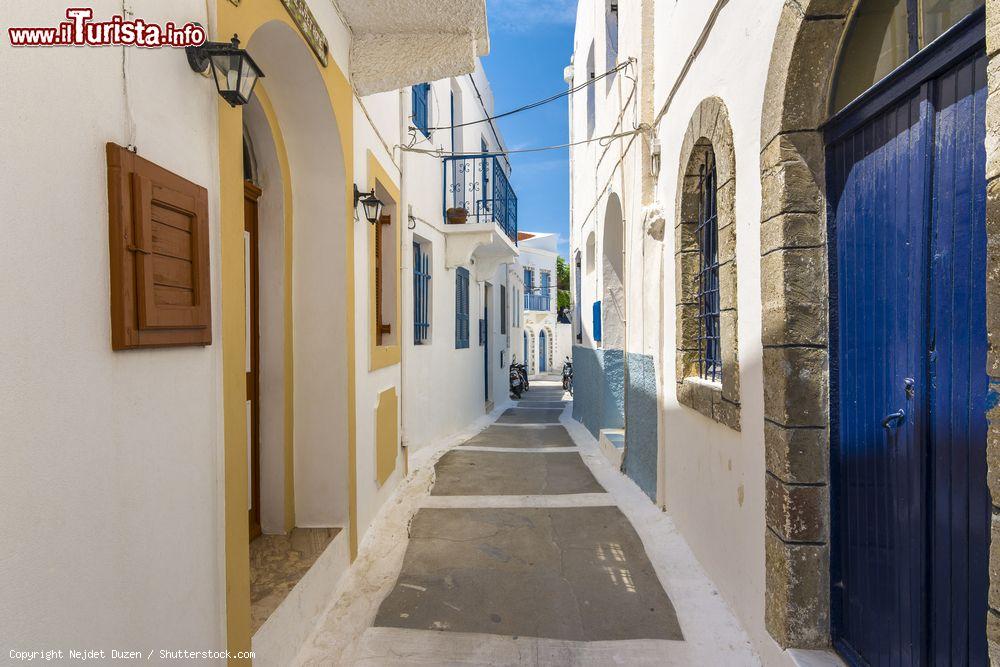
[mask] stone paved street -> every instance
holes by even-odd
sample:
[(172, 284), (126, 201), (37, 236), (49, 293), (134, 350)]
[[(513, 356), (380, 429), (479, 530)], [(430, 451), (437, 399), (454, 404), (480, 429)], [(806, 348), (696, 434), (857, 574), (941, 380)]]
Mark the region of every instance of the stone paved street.
[(299, 664), (444, 665), (663, 664), (756, 664), (746, 638), (667, 518), (642, 498), (640, 490), (609, 466), (586, 431), (568, 419), (569, 397), (553, 381), (537, 383), (515, 407), (501, 411), (495, 422), (442, 447), (426, 461), (415, 461), (413, 474), (377, 522), (372, 539), (366, 542), (340, 593), (299, 657)]

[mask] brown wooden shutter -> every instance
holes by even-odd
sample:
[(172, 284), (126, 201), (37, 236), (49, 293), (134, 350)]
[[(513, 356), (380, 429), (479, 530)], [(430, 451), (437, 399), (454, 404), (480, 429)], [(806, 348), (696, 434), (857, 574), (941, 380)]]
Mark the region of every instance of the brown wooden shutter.
[(384, 228), (388, 228), (391, 224), (391, 216), (385, 215), (380, 218), (379, 222), (375, 227), (375, 313), (376, 341), (377, 345), (383, 345), (383, 336), (391, 333), (391, 325), (383, 322), (382, 310), (383, 300), (384, 261), (382, 237)]
[(146, 347), (188, 345), (206, 345), (211, 343), (211, 319), (207, 190), (110, 142), (107, 146), (109, 190), (109, 239), (110, 243), (112, 346), (115, 350)]

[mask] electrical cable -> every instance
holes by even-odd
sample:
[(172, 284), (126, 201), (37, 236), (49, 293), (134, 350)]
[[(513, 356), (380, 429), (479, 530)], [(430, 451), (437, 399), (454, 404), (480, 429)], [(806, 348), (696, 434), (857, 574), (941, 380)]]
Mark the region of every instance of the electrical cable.
[(525, 111), (533, 109), (574, 93), (607, 77), (630, 66), (634, 60), (630, 58), (614, 68), (595, 77), (589, 79), (585, 82), (574, 87), (540, 100), (533, 102), (503, 113), (455, 125), (431, 127), (427, 130), (444, 130), (455, 129), (478, 124), (492, 121)]
[(442, 149), (423, 149), (406, 146), (400, 146), (401, 151), (431, 155), (437, 157), (484, 157), (522, 153), (529, 153), (564, 149), (597, 141), (603, 146), (610, 145), (606, 143), (617, 139), (631, 136), (649, 130), (644, 124), (639, 127), (633, 130), (557, 145), (498, 151), (489, 153), (477, 152), (449, 152)]

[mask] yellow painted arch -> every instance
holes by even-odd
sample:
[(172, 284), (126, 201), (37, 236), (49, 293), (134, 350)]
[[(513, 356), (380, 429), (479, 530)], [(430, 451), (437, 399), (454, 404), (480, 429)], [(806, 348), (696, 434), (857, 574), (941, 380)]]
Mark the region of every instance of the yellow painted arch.
[[(251, 650), (251, 639), (248, 528), (246, 506), (248, 474), (246, 452), (245, 309), (242, 138), (242, 109), (231, 107), (220, 99), (218, 104), (219, 124), (219, 186), (221, 242), (223, 421), (224, 443), (224, 522), (227, 647), (232, 653)], [(356, 397), (354, 321), (354, 262), (353, 197), (353, 92), (347, 77), (332, 57), (326, 67), (312, 60), (324, 82), (340, 137), (345, 177), (345, 200), (347, 204), (345, 232), (345, 314), (346, 328), (349, 538), (351, 558), (356, 557), (358, 536), (356, 497)], [(301, 33), (279, 0), (253, 0), (236, 6), (228, 0), (216, 0), (217, 24), (214, 39), (223, 40), (237, 33), (246, 45), (259, 27), (274, 20), (283, 23), (301, 38)], [(231, 664), (250, 664), (249, 660), (232, 660)], [(312, 51), (303, 38), (302, 46)], [(286, 238), (286, 254), (291, 246)], [(291, 325), (286, 311), (286, 327)]]

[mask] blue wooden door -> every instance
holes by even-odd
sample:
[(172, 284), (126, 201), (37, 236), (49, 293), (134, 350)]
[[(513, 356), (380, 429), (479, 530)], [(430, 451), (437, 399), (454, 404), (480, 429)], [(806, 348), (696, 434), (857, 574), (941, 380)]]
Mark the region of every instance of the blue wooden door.
[(832, 303), (831, 574), (832, 629), (835, 647), (852, 663), (873, 665), (986, 664), (985, 625), (990, 504), (986, 486), (985, 165), (985, 54), (979, 51), (893, 98), (827, 145)]
[(539, 373), (543, 373), (547, 371), (546, 354), (546, 350), (547, 346), (546, 341), (546, 334), (544, 330), (539, 331)]

